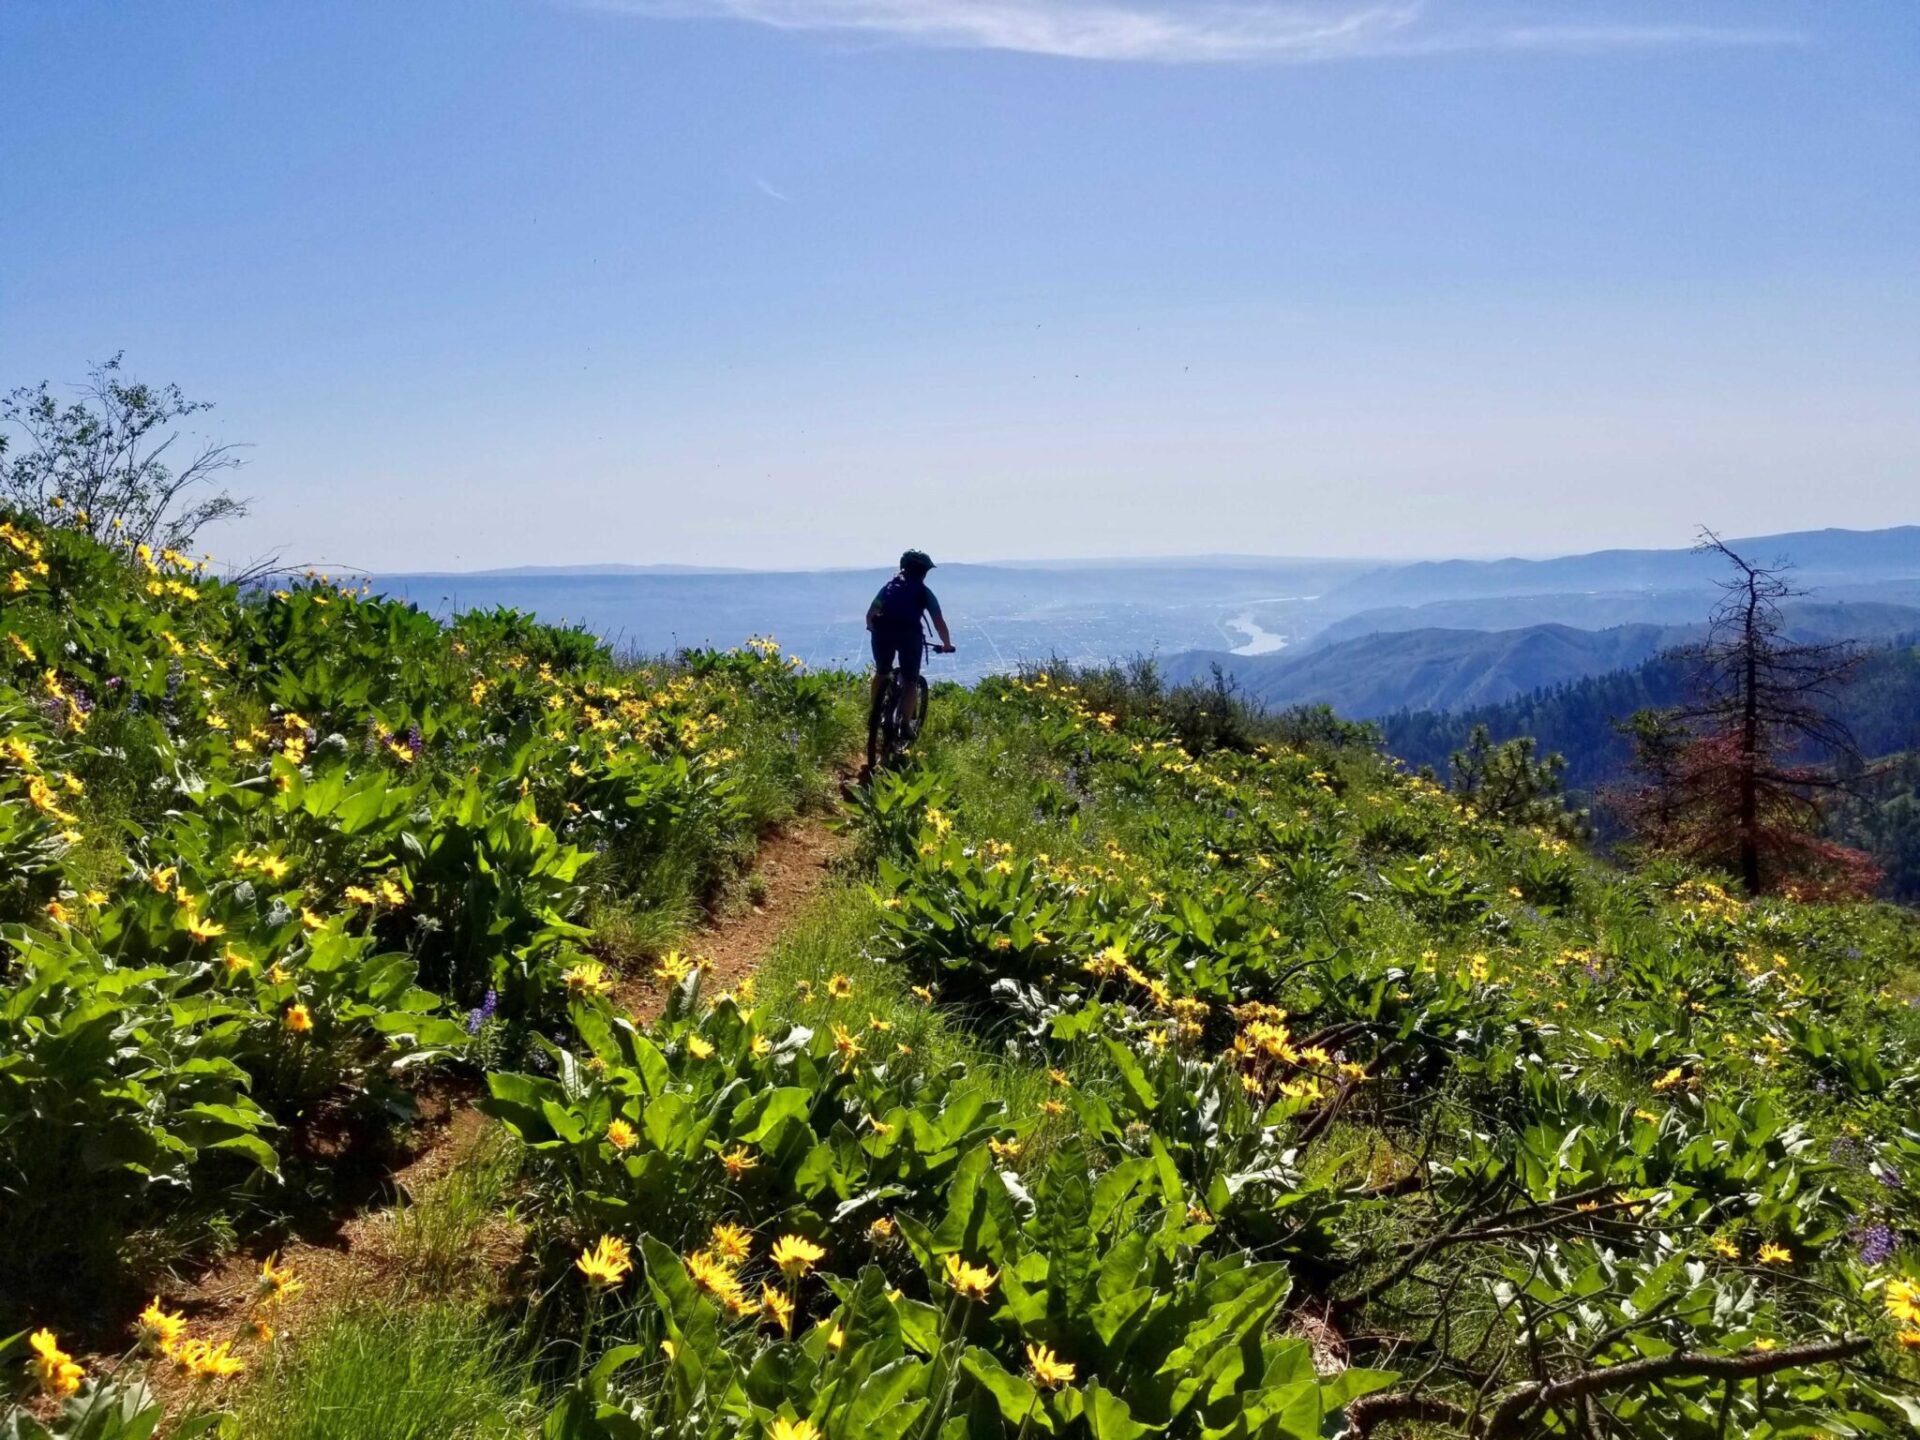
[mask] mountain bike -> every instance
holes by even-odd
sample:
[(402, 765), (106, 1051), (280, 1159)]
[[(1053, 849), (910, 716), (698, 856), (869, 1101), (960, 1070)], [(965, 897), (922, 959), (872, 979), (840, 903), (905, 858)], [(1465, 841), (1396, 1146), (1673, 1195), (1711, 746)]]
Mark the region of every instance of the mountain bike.
[(866, 774), (895, 763), (920, 734), (925, 722), (930, 694), (925, 668), (929, 655), (954, 653), (955, 647), (934, 644), (923, 628), (921, 639), (923, 655), (920, 673), (908, 685), (899, 666), (892, 667), (876, 703), (869, 708)]

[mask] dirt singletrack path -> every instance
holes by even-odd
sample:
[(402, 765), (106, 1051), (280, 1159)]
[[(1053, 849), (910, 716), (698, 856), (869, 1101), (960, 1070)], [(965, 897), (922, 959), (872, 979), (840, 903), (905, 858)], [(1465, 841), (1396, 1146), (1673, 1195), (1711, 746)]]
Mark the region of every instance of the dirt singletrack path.
[[(846, 849), (845, 837), (832, 829), (826, 817), (801, 817), (762, 838), (754, 870), (764, 884), (762, 901), (738, 911), (722, 912), (692, 932), (680, 948), (685, 956), (704, 968), (703, 993), (715, 994), (753, 973), (830, 879), (835, 865)], [(665, 1005), (667, 986), (649, 974), (625, 978), (616, 988), (614, 998), (644, 1023), (656, 1019)]]
[[(387, 1200), (340, 1217), (330, 1228), (291, 1239), (278, 1249), (279, 1261), (300, 1279), (300, 1289), (272, 1306), (271, 1319), (280, 1336), (298, 1336), (306, 1320), (349, 1299), (402, 1293), (406, 1280), (396, 1241), (395, 1210), (453, 1171), (484, 1137), (488, 1121), (473, 1105), (479, 1086), (457, 1082), (432, 1085), (420, 1098), (422, 1119), (411, 1135), (406, 1159), (387, 1172), (380, 1188)], [(829, 881), (848, 844), (828, 815), (801, 816), (763, 835), (751, 873), (760, 877), (760, 903), (723, 910), (689, 933), (679, 948), (705, 968), (704, 987), (711, 995), (753, 973)], [(194, 1335), (235, 1340), (234, 1353), (254, 1366), (270, 1363), (266, 1343), (251, 1332), (261, 1261), (270, 1248), (253, 1244), (226, 1257), (188, 1283), (161, 1291), (163, 1304), (186, 1313)], [(643, 1023), (655, 1019), (664, 1007), (666, 986), (645, 972), (623, 977), (611, 997)], [(497, 1275), (509, 1272), (517, 1261), (521, 1238), (518, 1227), (504, 1223), (484, 1238), (488, 1265)], [(188, 1383), (162, 1363), (151, 1372), (158, 1393), (176, 1405), (187, 1399)], [(85, 1356), (91, 1370), (107, 1357)]]

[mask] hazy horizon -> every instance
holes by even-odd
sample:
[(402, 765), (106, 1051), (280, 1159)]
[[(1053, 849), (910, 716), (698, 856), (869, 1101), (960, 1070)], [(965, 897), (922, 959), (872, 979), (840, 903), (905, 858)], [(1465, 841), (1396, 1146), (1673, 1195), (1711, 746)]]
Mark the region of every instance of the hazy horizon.
[[(939, 559), (938, 569), (1074, 570), (1079, 569), (1177, 567), (1260, 568), (1293, 564), (1376, 564), (1384, 568), (1413, 564), (1461, 561), (1472, 563), (1537, 562), (1614, 551), (1684, 551), (1696, 548), (1698, 526), (1678, 543), (1551, 550), (1526, 553), (1491, 551), (1477, 554), (1436, 553), (1407, 555), (1207, 552), (1124, 555), (1060, 555), (1025, 558), (948, 556)], [(852, 574), (892, 568), (893, 556), (882, 555), (857, 563), (766, 567), (697, 565), (683, 562), (637, 562), (590, 559), (454, 569), (403, 567), (377, 570), (335, 566), (345, 572), (417, 578), (505, 575), (516, 573), (630, 572), (668, 576), (675, 574)], [(1920, 519), (1870, 527), (1826, 526), (1750, 535), (1722, 535), (1732, 543), (1787, 534), (1825, 531), (1864, 533), (1920, 527)]]

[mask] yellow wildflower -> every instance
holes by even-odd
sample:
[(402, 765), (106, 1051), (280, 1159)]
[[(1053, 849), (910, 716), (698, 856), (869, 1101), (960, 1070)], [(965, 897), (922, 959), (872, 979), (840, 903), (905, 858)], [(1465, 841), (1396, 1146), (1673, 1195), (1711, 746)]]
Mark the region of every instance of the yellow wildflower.
[(783, 1292), (763, 1282), (761, 1293), (761, 1307), (763, 1312), (777, 1323), (784, 1334), (790, 1335), (795, 1306), (793, 1300)]
[(843, 1070), (850, 1068), (863, 1052), (863, 1048), (855, 1037), (840, 1024), (835, 1024), (833, 1028), (834, 1034), (834, 1048), (839, 1055)]
[(987, 1267), (968, 1264), (956, 1254), (949, 1254), (945, 1261), (945, 1272), (948, 1283), (957, 1293), (968, 1299), (984, 1301), (998, 1277)]
[(217, 1346), (205, 1340), (195, 1339), (186, 1341), (176, 1347), (173, 1356), (176, 1364), (202, 1378), (223, 1379), (245, 1371), (245, 1363), (230, 1353), (232, 1341), (223, 1341)]
[(284, 1027), (295, 1034), (306, 1034), (312, 1031), (313, 1021), (307, 1004), (296, 1002), (288, 1007), (283, 1016)]
[(623, 1118), (616, 1117), (608, 1123), (605, 1137), (616, 1150), (624, 1150), (633, 1146), (637, 1141), (637, 1133), (632, 1125)]
[(1920, 1283), (1906, 1279), (1895, 1278), (1887, 1282), (1883, 1299), (1884, 1306), (1890, 1316), (1909, 1325), (1920, 1326)]
[(742, 1292), (740, 1282), (731, 1265), (709, 1251), (701, 1250), (688, 1257), (686, 1263), (690, 1275), (696, 1285), (724, 1301), (739, 1298)]
[(790, 1279), (799, 1279), (809, 1272), (825, 1253), (824, 1249), (799, 1235), (788, 1234), (781, 1236), (770, 1251), (770, 1260)]
[(1073, 1381), (1076, 1375), (1076, 1368), (1073, 1364), (1061, 1361), (1050, 1348), (1042, 1344), (1028, 1344), (1026, 1348), (1027, 1357), (1035, 1381), (1042, 1389), (1056, 1389)]
[(633, 1268), (630, 1248), (624, 1239), (603, 1234), (593, 1246), (584, 1250), (576, 1260), (575, 1267), (595, 1289), (610, 1289), (619, 1285)]
[(262, 1300), (269, 1303), (281, 1300), (303, 1289), (303, 1283), (295, 1277), (291, 1267), (278, 1264), (278, 1252), (263, 1259), (256, 1282), (256, 1292)]
[(52, 1331), (43, 1327), (31, 1335), (29, 1343), (35, 1357), (33, 1364), (38, 1384), (46, 1395), (63, 1399), (78, 1391), (85, 1369), (60, 1348)]
[(135, 1328), (137, 1343), (144, 1350), (169, 1356), (186, 1331), (187, 1323), (183, 1315), (163, 1309), (156, 1295), (138, 1318)]
[(743, 1227), (732, 1223), (723, 1223), (714, 1225), (710, 1234), (710, 1243), (714, 1253), (727, 1263), (738, 1263), (747, 1259), (751, 1249), (751, 1233)]
[(606, 977), (604, 964), (590, 960), (577, 963), (566, 971), (563, 978), (568, 989), (577, 994), (606, 994), (612, 989), (612, 981)]
[(677, 984), (686, 979), (693, 969), (692, 963), (677, 950), (673, 950), (660, 957), (654, 969), (654, 975), (667, 984)]

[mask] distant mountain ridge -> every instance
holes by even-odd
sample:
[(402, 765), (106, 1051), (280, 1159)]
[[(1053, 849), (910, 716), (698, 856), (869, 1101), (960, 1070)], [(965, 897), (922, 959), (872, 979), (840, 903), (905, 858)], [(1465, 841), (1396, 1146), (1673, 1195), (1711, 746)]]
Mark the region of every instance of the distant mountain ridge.
[[(1702, 624), (1674, 626), (1630, 624), (1595, 631), (1557, 623), (1491, 630), (1429, 628), (1364, 634), (1323, 646), (1252, 657), (1214, 651), (1189, 652), (1164, 659), (1161, 669), (1173, 681), (1206, 678), (1217, 665), (1242, 691), (1270, 708), (1322, 703), (1351, 718), (1371, 719), (1403, 711), (1446, 712), (1493, 705), (1599, 674), (1630, 669), (1700, 636)], [(1874, 644), (1920, 629), (1920, 608), (1878, 604), (1823, 604), (1801, 601), (1784, 610), (1788, 638), (1806, 643), (1848, 639)]]
[[(1691, 549), (1606, 550), (1547, 559), (1451, 560), (1418, 562), (1365, 573), (1328, 594), (1328, 601), (1364, 597), (1368, 608), (1436, 601), (1566, 593), (1704, 588), (1725, 572), (1719, 557)], [(1764, 565), (1787, 560), (1801, 585), (1856, 582), (1865, 578), (1920, 577), (1920, 526), (1910, 525), (1870, 531), (1831, 529), (1729, 539), (1729, 547)]]
[(1219, 652), (1192, 652), (1167, 658), (1162, 669), (1174, 681), (1206, 677), (1217, 664), (1250, 697), (1271, 708), (1324, 703), (1349, 718), (1371, 718), (1407, 708), (1443, 711), (1488, 704), (1592, 674), (1637, 665), (1661, 650), (1670, 632), (1663, 626), (1633, 625), (1593, 631), (1555, 624), (1496, 631), (1425, 629), (1362, 636), (1321, 649), (1248, 657)]

